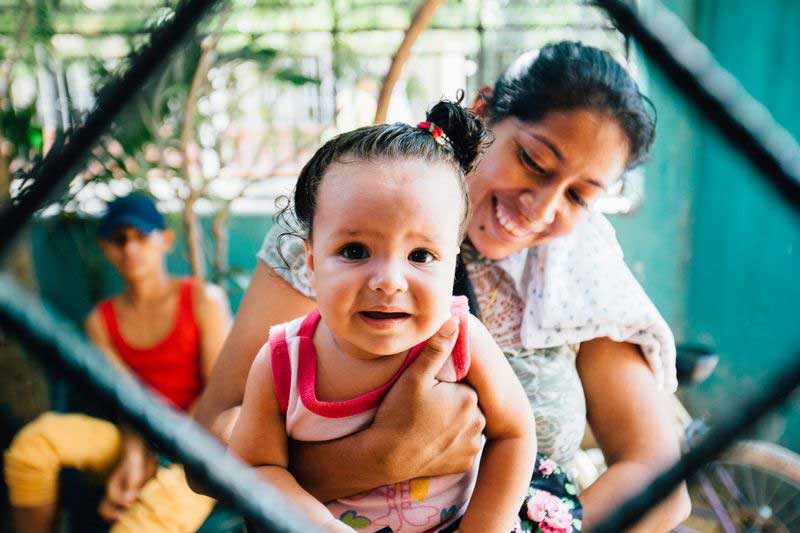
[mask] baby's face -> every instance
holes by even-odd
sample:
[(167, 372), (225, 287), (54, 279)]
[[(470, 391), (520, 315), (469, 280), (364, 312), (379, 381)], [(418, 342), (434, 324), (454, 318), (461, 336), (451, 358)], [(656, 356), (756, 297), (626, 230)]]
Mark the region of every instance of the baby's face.
[(416, 160), (379, 160), (372, 162), (359, 161), (333, 164), (327, 171), (318, 190), (312, 240), (308, 249), (308, 265), (322, 317), (342, 349), (352, 356), (366, 359), (400, 353), (429, 338), (448, 317), (464, 202), (454, 171), (447, 166)]

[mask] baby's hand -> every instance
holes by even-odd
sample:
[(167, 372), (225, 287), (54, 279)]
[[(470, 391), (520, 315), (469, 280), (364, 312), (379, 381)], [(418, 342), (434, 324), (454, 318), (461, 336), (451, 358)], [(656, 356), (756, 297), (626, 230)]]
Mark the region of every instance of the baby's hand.
[(349, 526), (338, 520), (334, 518), (324, 523), (322, 526), (323, 531), (330, 533), (353, 533), (355, 530)]

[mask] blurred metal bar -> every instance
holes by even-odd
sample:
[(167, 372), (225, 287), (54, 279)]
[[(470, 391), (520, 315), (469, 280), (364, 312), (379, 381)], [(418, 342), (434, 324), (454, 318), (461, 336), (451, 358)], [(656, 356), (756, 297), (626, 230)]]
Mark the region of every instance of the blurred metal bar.
[[(676, 16), (662, 7), (656, 0), (648, 8), (654, 11), (653, 17), (643, 18), (628, 4), (620, 0), (594, 0), (594, 4), (605, 9), (623, 33), (635, 38), (650, 60), (661, 68), (677, 87), (681, 90), (736, 148), (742, 152), (795, 210), (800, 211), (800, 148), (792, 136), (774, 120), (766, 108), (750, 96), (736, 79), (716, 62), (707, 48), (690, 33)], [(667, 497), (678, 484), (721, 453), (762, 416), (781, 403), (800, 383), (800, 358), (795, 358), (795, 362), (776, 373), (773, 383), (734, 411), (736, 414), (716, 424), (702, 441), (639, 493), (621, 505), (592, 531), (616, 533), (633, 525), (652, 507)]]
[(618, 533), (635, 524), (652, 507), (660, 502), (670, 494), (680, 482), (693, 474), (706, 463), (714, 459), (732, 444), (746, 431), (758, 422), (759, 418), (781, 404), (792, 391), (800, 385), (800, 353), (788, 365), (775, 373), (770, 381), (765, 384), (763, 392), (732, 408), (734, 415), (714, 424), (707, 434), (672, 466), (663, 472), (638, 494), (622, 504), (605, 520), (591, 530), (595, 533)]
[(677, 16), (665, 8), (656, 0), (648, 1), (647, 11), (652, 14), (645, 17), (635, 11), (627, 2), (620, 0), (595, 0), (590, 3), (605, 9), (623, 34), (633, 37), (646, 54), (697, 107), (700, 112), (718, 128), (719, 132), (746, 156), (749, 160), (795, 209), (800, 211), (800, 146), (788, 131), (775, 121), (767, 109), (746, 92), (737, 79), (718, 64), (705, 45), (692, 35)]
[(0, 213), (0, 260), (8, 252), (18, 234), (38, 209), (61, 190), (66, 178), (88, 153), (100, 136), (108, 130), (117, 115), (137, 93), (147, 80), (184, 40), (210, 8), (217, 4), (217, 0), (186, 0), (180, 4), (171, 20), (153, 31), (150, 41), (131, 57), (131, 64), (126, 73), (102, 89), (98, 96), (96, 109), (89, 114), (81, 125), (68, 133), (62, 141), (54, 145), (42, 161), (34, 167), (28, 175), (31, 183), (14, 203), (4, 207)]
[(47, 310), (33, 297), (6, 275), (0, 275), (0, 327), (9, 334), (16, 336), (29, 351), (44, 362), (50, 370), (57, 369), (64, 371), (67, 378), (83, 385), (107, 399), (112, 406), (122, 411), (134, 425), (165, 453), (185, 466), (197, 480), (213, 489), (266, 531), (310, 531), (314, 530), (300, 512), (275, 489), (258, 478), (253, 470), (227, 453), (222, 445), (185, 415), (174, 410), (163, 401), (157, 400), (134, 379), (117, 371), (102, 354), (75, 332), (68, 323)]

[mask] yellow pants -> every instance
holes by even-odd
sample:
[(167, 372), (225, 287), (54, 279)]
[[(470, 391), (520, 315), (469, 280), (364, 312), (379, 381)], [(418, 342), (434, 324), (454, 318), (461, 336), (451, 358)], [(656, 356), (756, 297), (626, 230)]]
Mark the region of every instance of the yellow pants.
[[(65, 414), (45, 413), (22, 429), (15, 437), (5, 455), (5, 476), (11, 504), (16, 507), (32, 507), (55, 503), (58, 493), (58, 477), (61, 468), (76, 468), (101, 481), (109, 475), (120, 459), (121, 449), (121, 435), (116, 426), (106, 421), (78, 414)], [(188, 486), (182, 466), (172, 465), (168, 467), (159, 467), (155, 476), (144, 485), (135, 503), (125, 511), (111, 529), (112, 533), (137, 532), (192, 532), (201, 526), (214, 506), (214, 499), (194, 493)]]

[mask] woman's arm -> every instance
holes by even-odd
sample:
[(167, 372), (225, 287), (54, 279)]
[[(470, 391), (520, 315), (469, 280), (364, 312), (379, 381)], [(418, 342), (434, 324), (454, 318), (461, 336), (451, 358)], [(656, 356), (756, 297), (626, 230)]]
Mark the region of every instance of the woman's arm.
[[(609, 465), (609, 469), (579, 496), (584, 508), (584, 529), (589, 530), (617, 506), (636, 493), (679, 457), (679, 441), (672, 424), (665, 397), (658, 389), (651, 371), (636, 346), (601, 338), (582, 343), (576, 364), (586, 395), (588, 421)], [(632, 530), (637, 531), (668, 531), (687, 518), (690, 510), (690, 502), (685, 486), (681, 485), (665, 500), (646, 515)]]
[(480, 406), (486, 418), (486, 441), (475, 490), (459, 528), (461, 532), (478, 532), (489, 531), (507, 532), (513, 530), (515, 519), (524, 500), (531, 479), (536, 457), (536, 445), (535, 424), (532, 411), (523, 388), (500, 349), (482, 324), (470, 316), (470, 348), (472, 360), (467, 379), (476, 389)]
[[(417, 475), (435, 475), (465, 471), (479, 449), (483, 418), (478, 408), (475, 393), (468, 386), (455, 384), (421, 385), (415, 372), (406, 371), (382, 402), (372, 426), (363, 431), (339, 440), (323, 443), (290, 443), (290, 469), (303, 486), (322, 501), (350, 495)], [(194, 416), (205, 427), (225, 441), (238, 413), (236, 408), (242, 402), (247, 374), (255, 355), (267, 339), (269, 327), (307, 313), (313, 308), (314, 302), (301, 294), (260, 261), (238, 311), (232, 328), (207, 385), (196, 405)], [(412, 366), (423, 365), (440, 351), (449, 349), (434, 341)], [(352, 471), (351, 464), (360, 464), (361, 468)]]
[(217, 418), (226, 411), (242, 403), (247, 376), (249, 370), (258, 351), (267, 340), (269, 328), (273, 325), (285, 322), (308, 313), (314, 306), (314, 302), (297, 291), (259, 260), (258, 264), (243, 298), (231, 329), (223, 345), (219, 356), (201, 396), (196, 403), (194, 418), (207, 429), (214, 427)]

